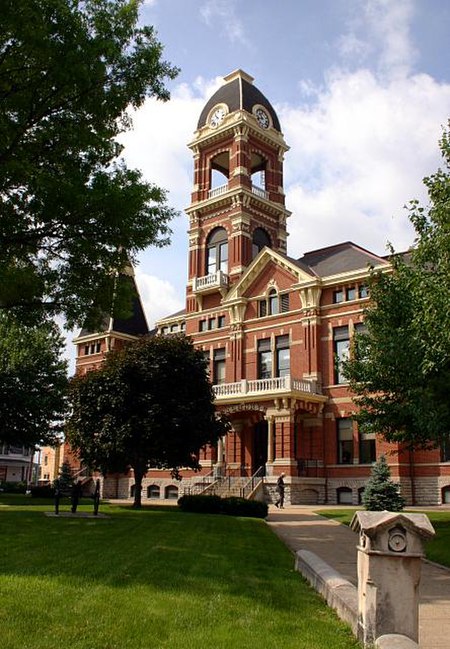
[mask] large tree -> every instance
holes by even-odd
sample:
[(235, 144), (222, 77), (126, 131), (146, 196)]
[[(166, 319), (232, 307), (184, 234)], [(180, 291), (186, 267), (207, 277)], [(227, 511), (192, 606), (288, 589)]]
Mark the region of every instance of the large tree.
[(50, 444), (55, 442), (62, 430), (62, 423), (66, 410), (65, 392), (67, 385), (67, 361), (61, 359), (64, 342), (56, 325), (50, 321), (28, 326), (20, 323), (10, 314), (0, 313), (0, 442), (31, 447), (39, 443)]
[(118, 351), (111, 352), (99, 370), (73, 379), (70, 390), (72, 412), (67, 424), (67, 439), (85, 463), (104, 472), (133, 468), (135, 480), (135, 506), (140, 507), (142, 479), (150, 466), (170, 469), (176, 476), (181, 467), (199, 468), (198, 451), (207, 444), (214, 444), (227, 430), (227, 424), (216, 416), (213, 403), (214, 395), (206, 373), (206, 364), (202, 352), (195, 349), (187, 337), (170, 335), (144, 338)]
[(409, 207), (409, 216), (417, 234), (414, 248), (405, 255), (392, 255), (392, 273), (373, 273), (371, 280), (371, 304), (365, 314), (367, 332), (356, 337), (356, 344), (352, 358), (344, 364), (344, 370), (356, 395), (355, 401), (359, 409), (356, 418), (363, 430), (370, 430), (382, 435), (388, 440), (404, 442), (411, 448), (424, 448), (438, 445), (449, 438), (450, 426), (450, 152), (450, 131), (445, 131), (440, 143), (444, 166), (434, 174), (424, 179), (429, 195), (429, 204), (426, 208), (414, 200)]
[(149, 95), (165, 101), (170, 97), (164, 83), (176, 75), (177, 70), (162, 59), (162, 47), (151, 26), (138, 26), (139, 0), (3, 0), (1, 10), (0, 39), (0, 309), (12, 309), (33, 321), (39, 311), (49, 315), (63, 313), (70, 325), (85, 319), (87, 309), (95, 302), (98, 313), (109, 312), (114, 288), (114, 272), (122, 269), (130, 256), (150, 245), (164, 245), (168, 240), (168, 223), (174, 213), (166, 204), (164, 191), (144, 180), (139, 171), (128, 169), (121, 159), (117, 136), (131, 126), (128, 108), (138, 108)]

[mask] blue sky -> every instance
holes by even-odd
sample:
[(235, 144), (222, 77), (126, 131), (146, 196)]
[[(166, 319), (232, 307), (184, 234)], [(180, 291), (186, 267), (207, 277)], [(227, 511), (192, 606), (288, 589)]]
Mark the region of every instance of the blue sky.
[(170, 84), (171, 101), (164, 104), (151, 99), (133, 116), (134, 130), (122, 137), (127, 165), (140, 168), (147, 179), (169, 190), (169, 202), (182, 213), (173, 223), (172, 245), (164, 250), (151, 248), (141, 255), (136, 273), (149, 324), (183, 307), (187, 268), (187, 218), (182, 211), (189, 204), (192, 181), (192, 158), (186, 145), (192, 138), (201, 109), (226, 74), (240, 67), (253, 76), (256, 84), (276, 108), (286, 141), (291, 148), (285, 159), (286, 205), (293, 212), (288, 222), (288, 254), (297, 257), (307, 251), (349, 240), (384, 255), (389, 240), (397, 250), (405, 250), (414, 242), (404, 206), (412, 197), (427, 202), (421, 179), (436, 170), (440, 163), (438, 139), (450, 116), (450, 2), (444, 0), (238, 0), (145, 0), (141, 9), (141, 22), (154, 25), (165, 48), (163, 57), (182, 69), (177, 79)]

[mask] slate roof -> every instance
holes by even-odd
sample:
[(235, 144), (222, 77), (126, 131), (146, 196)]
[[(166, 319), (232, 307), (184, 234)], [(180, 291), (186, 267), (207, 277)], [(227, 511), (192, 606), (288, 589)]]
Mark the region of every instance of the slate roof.
[(165, 317), (159, 320), (167, 320), (181, 316), (186, 314), (186, 309), (184, 308), (172, 314), (166, 316)]
[(302, 257), (295, 261), (296, 265), (303, 269), (307, 268), (315, 275), (321, 277), (326, 277), (361, 269), (366, 269), (370, 266), (376, 267), (389, 265), (386, 260), (351, 242), (347, 241), (336, 245), (305, 253)]
[(131, 283), (131, 289), (134, 294), (132, 298), (132, 314), (130, 318), (124, 319), (113, 317), (105, 316), (101, 327), (95, 331), (90, 330), (89, 328), (83, 327), (80, 332), (79, 337), (91, 335), (99, 332), (113, 331), (117, 333), (121, 333), (134, 336), (146, 335), (149, 331), (145, 315), (134, 276), (126, 274), (121, 274), (118, 281)]
[(198, 123), (197, 128), (199, 129), (205, 126), (208, 115), (212, 108), (219, 103), (223, 103), (227, 105), (230, 113), (239, 110), (245, 110), (251, 114), (254, 105), (258, 104), (266, 108), (271, 117), (274, 130), (281, 131), (280, 123), (276, 113), (271, 104), (258, 88), (248, 81), (245, 77), (252, 78), (243, 73), (244, 76), (239, 76), (226, 83), (216, 91), (208, 101), (202, 111)]

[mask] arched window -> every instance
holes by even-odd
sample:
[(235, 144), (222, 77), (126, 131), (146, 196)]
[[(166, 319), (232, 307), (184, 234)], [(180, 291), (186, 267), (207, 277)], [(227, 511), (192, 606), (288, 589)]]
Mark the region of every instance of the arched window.
[(364, 495), (365, 487), (360, 487), (358, 490), (358, 504), (361, 505), (363, 501), (363, 499), (362, 501)]
[(168, 499), (177, 499), (178, 497), (178, 489), (175, 485), (171, 485), (165, 488), (165, 498)]
[(450, 487), (449, 485), (442, 488), (442, 504), (450, 504)]
[(226, 187), (229, 179), (230, 157), (229, 150), (220, 153), (210, 160), (210, 190), (212, 191), (220, 187)]
[(265, 230), (261, 228), (256, 228), (253, 234), (252, 243), (252, 259), (266, 246), (270, 248), (271, 246), (271, 241), (269, 236)]
[(160, 488), (158, 485), (152, 484), (147, 487), (147, 498), (154, 499), (159, 499), (160, 497)]
[(276, 289), (271, 289), (268, 295), (268, 299), (269, 315), (274, 315), (279, 313), (279, 297), (277, 292)]
[(223, 228), (215, 228), (210, 234), (207, 240), (206, 272), (208, 275), (214, 273), (219, 270), (225, 273), (228, 273), (228, 239), (226, 230)]
[(341, 487), (337, 489), (337, 500), (338, 504), (342, 504), (349, 505), (353, 504), (353, 499), (352, 490), (348, 487)]

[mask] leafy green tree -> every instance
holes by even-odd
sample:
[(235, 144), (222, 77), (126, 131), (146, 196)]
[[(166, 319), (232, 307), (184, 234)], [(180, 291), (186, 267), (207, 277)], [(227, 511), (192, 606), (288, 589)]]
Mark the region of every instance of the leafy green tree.
[(185, 336), (172, 336), (144, 338), (108, 355), (104, 363), (98, 370), (73, 379), (70, 390), (71, 414), (66, 427), (67, 439), (85, 464), (104, 472), (122, 470), (132, 467), (135, 479), (135, 507), (140, 507), (142, 479), (150, 466), (171, 469), (176, 477), (181, 466), (199, 470), (198, 451), (207, 444), (214, 444), (227, 430), (227, 424), (216, 417), (213, 401), (214, 395), (206, 373), (206, 364), (203, 356)]
[(356, 396), (355, 401), (359, 408), (356, 418), (362, 430), (376, 432), (389, 441), (404, 442), (409, 448), (425, 448), (438, 445), (447, 438), (450, 430), (450, 322), (450, 151), (449, 132), (445, 132), (441, 141), (444, 167), (424, 180), (429, 192), (430, 204), (426, 209), (414, 200), (409, 207), (409, 215), (417, 235), (415, 248), (405, 255), (392, 255), (392, 273), (372, 273), (370, 284), (371, 304), (365, 313), (366, 333), (357, 335), (353, 357), (344, 364), (344, 371)]
[(33, 326), (20, 323), (10, 314), (0, 312), (0, 422), (1, 440), (5, 443), (32, 447), (40, 443), (53, 444), (62, 429), (62, 420), (66, 411), (65, 392), (67, 385), (67, 362), (61, 358), (64, 342), (56, 325), (51, 322), (38, 323)]
[(366, 484), (362, 500), (364, 507), (370, 511), (401, 511), (404, 507), (404, 500), (400, 494), (400, 486), (392, 481), (388, 464), (383, 454), (377, 461), (372, 468), (371, 476)]
[(109, 313), (114, 286), (113, 271), (120, 271), (136, 253), (150, 245), (165, 245), (170, 233), (168, 223), (175, 213), (166, 204), (166, 192), (143, 180), (140, 171), (128, 169), (121, 158), (117, 136), (131, 127), (129, 108), (137, 108), (150, 96), (163, 100), (170, 98), (164, 82), (177, 76), (177, 69), (161, 59), (162, 47), (151, 26), (138, 26), (139, 0), (4, 0), (2, 4), (0, 34), (0, 308), (13, 309), (33, 321), (38, 311), (51, 315), (64, 313), (70, 326), (85, 319), (89, 306), (95, 303), (100, 312)]

